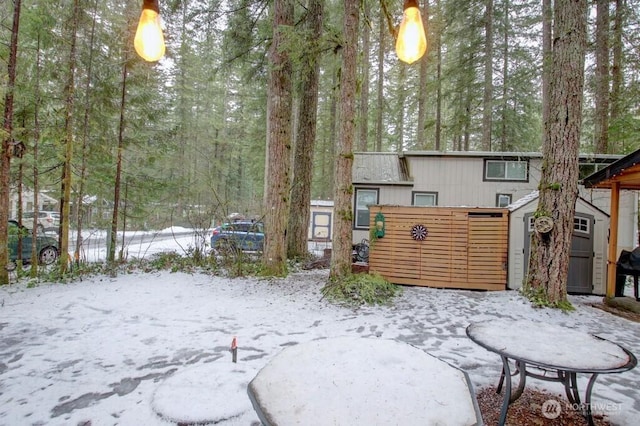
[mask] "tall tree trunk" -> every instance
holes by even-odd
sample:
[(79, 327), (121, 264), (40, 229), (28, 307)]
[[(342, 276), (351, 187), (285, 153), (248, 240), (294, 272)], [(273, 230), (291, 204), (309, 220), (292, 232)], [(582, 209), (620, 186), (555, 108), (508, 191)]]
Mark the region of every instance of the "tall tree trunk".
[(97, 12), (97, 0), (95, 1), (94, 6), (92, 25), (89, 40), (89, 56), (86, 73), (86, 78), (84, 90), (85, 96), (83, 130), (83, 134), (81, 150), (81, 163), (75, 209), (76, 211), (76, 242), (74, 252), (74, 261), (77, 266), (80, 262), (80, 255), (82, 243), (83, 217), (84, 212), (83, 205), (85, 183), (87, 176), (87, 163), (88, 145), (90, 125), (89, 118), (90, 118), (91, 104), (90, 100), (94, 46), (95, 32)]
[[(612, 83), (611, 92), (611, 104), (610, 119), (613, 124), (620, 116), (623, 76), (622, 73), (623, 47), (623, 38), (622, 40), (625, 11), (626, 9), (624, 0), (615, 0), (616, 5), (614, 18), (613, 41), (612, 52), (613, 50), (613, 60), (611, 72)], [(616, 147), (615, 151), (619, 152), (622, 147)]]
[[(337, 128), (338, 118), (339, 77), (340, 72), (338, 66), (335, 66), (332, 72), (332, 79), (330, 103), (330, 116), (329, 121), (330, 135), (330, 146), (328, 150), (329, 158), (327, 170), (325, 171), (329, 177), (327, 186), (329, 190), (327, 194), (330, 198), (333, 193), (333, 187), (334, 181), (333, 177), (335, 172), (335, 165), (333, 160), (336, 154), (336, 142), (338, 138), (338, 132)], [(338, 64), (338, 55), (336, 51), (334, 51), (333, 63)]]
[(60, 246), (60, 271), (62, 275), (66, 272), (68, 267), (70, 215), (71, 185), (72, 180), (71, 165), (73, 155), (74, 133), (74, 124), (73, 120), (74, 110), (75, 82), (76, 54), (77, 31), (80, 11), (79, 0), (74, 0), (73, 5), (73, 13), (70, 32), (71, 37), (67, 81), (65, 88), (65, 154), (61, 179), (60, 222), (59, 236)]
[(556, 306), (565, 301), (575, 206), (578, 193), (578, 161), (584, 81), (584, 69), (586, 42), (587, 2), (580, 0), (556, 0), (554, 7), (554, 24), (549, 106), (549, 119), (544, 131), (543, 160), (541, 179), (539, 186), (539, 201), (536, 213), (537, 221), (542, 217), (550, 217), (554, 225), (549, 232), (534, 232), (532, 236), (528, 278), (526, 283), (530, 289), (540, 292), (535, 297), (545, 297), (548, 304)]
[[(417, 149), (427, 149), (427, 143), (425, 135), (426, 129), (426, 115), (427, 107), (426, 103), (427, 97), (427, 82), (428, 60), (430, 47), (430, 43), (428, 41), (427, 48), (428, 50), (420, 61), (420, 63), (418, 97), (418, 112), (417, 123), (416, 146)], [(429, 26), (429, 0), (424, 0), (422, 18), (424, 27), (426, 30), (427, 34), (432, 33), (432, 32)], [(427, 39), (430, 40), (429, 36)]]
[(485, 34), (484, 82), (483, 113), (483, 125), (482, 148), (485, 151), (491, 151), (492, 122), (493, 80), (493, 67), (492, 63), (493, 59), (493, 0), (485, 0), (485, 12), (484, 16)]
[(434, 139), (435, 149), (437, 151), (441, 150), (442, 113), (442, 36), (441, 31), (443, 26), (441, 25), (442, 19), (442, 12), (440, 0), (437, 0), (436, 3), (438, 20), (437, 18), (438, 25), (436, 29), (436, 52), (437, 56), (436, 61), (436, 77), (437, 81), (436, 94), (436, 108), (435, 131)]
[[(39, 30), (37, 35), (36, 54), (35, 72), (34, 85), (34, 114), (33, 143), (33, 211), (34, 213), (32, 225), (33, 235), (37, 241), (39, 208), (39, 173), (38, 169), (39, 157), (40, 127), (40, 116), (39, 116), (41, 101), (40, 75), (41, 59), (40, 39), (41, 37)], [(38, 261), (32, 261), (30, 268), (30, 278), (36, 278), (38, 273)], [(38, 254), (37, 245), (32, 244), (31, 255), (31, 259), (37, 259)]]
[(596, 47), (595, 94), (595, 120), (594, 125), (595, 149), (595, 153), (607, 153), (609, 149), (608, 144), (609, 108), (609, 41), (610, 32), (609, 27), (609, 6), (610, 0), (597, 0), (596, 35), (595, 33)]
[(362, 50), (364, 53), (362, 60), (361, 84), (359, 104), (359, 133), (358, 150), (365, 153), (368, 149), (368, 121), (369, 85), (370, 65), (369, 61), (370, 31), (370, 2), (364, 2), (364, 11), (366, 18), (364, 22), (362, 33)]
[(463, 133), (463, 151), (470, 151), (470, 139), (472, 116), (472, 109), (473, 97), (471, 87), (466, 87), (464, 95), (464, 113), (463, 120), (464, 118)]
[[(18, 161), (18, 170), (16, 178), (17, 204), (17, 217), (20, 224), (22, 224), (23, 210), (23, 181), (24, 165), (23, 161)], [(22, 255), (23, 251), (23, 235), (18, 235), (17, 248), (17, 259), (20, 267), (24, 264), (24, 260)], [(32, 236), (34, 231), (37, 235), (37, 226), (34, 228), (32, 228)], [(15, 157), (18, 157), (17, 153), (13, 153)], [(37, 214), (36, 212), (34, 215), (34, 219)], [(33, 256), (30, 260), (34, 260)], [(32, 221), (33, 224), (33, 218)]]
[(379, 19), (379, 35), (378, 58), (377, 81), (377, 97), (376, 120), (376, 139), (375, 152), (382, 152), (382, 143), (384, 128), (383, 120), (384, 104), (384, 61), (386, 30), (386, 20), (382, 9), (381, 7)]
[(398, 79), (398, 86), (397, 107), (398, 115), (396, 119), (397, 123), (396, 124), (396, 152), (402, 153), (404, 148), (404, 121), (405, 111), (406, 89), (405, 91), (407, 66), (403, 63), (398, 63), (399, 68), (400, 67)]
[(127, 66), (128, 58), (127, 50), (125, 48), (124, 53), (124, 58), (122, 72), (122, 86), (120, 102), (120, 110), (118, 134), (118, 144), (116, 154), (116, 171), (114, 185), (114, 193), (112, 214), (107, 257), (107, 262), (113, 266), (115, 263), (115, 258), (120, 201), (122, 166), (122, 160), (124, 148), (125, 113), (126, 99), (126, 92), (128, 68)]
[[(543, 127), (546, 127), (549, 119), (549, 95), (551, 74), (552, 54), (552, 48), (551, 44), (552, 36), (553, 10), (552, 0), (543, 0), (542, 5), (542, 22), (543, 34), (542, 44), (543, 56), (542, 79), (542, 111)], [(542, 142), (543, 143), (546, 136), (543, 133)]]
[(318, 44), (322, 35), (323, 13), (324, 0), (308, 0), (308, 10), (306, 26), (307, 32), (306, 54), (303, 60), (305, 67), (302, 73), (301, 101), (300, 105), (296, 139), (291, 208), (289, 219), (289, 227), (287, 235), (288, 243), (288, 258), (294, 258), (304, 256), (308, 253), (308, 235), (313, 165), (313, 156), (315, 148), (319, 78), (320, 64), (319, 60), (320, 48)]
[(292, 131), (291, 127), (292, 109), (292, 66), (286, 47), (287, 28), (291, 28), (293, 24), (294, 6), (292, 0), (275, 0), (273, 6), (273, 38), (268, 57), (270, 68), (269, 82), (268, 119), (269, 132), (267, 157), (269, 165), (265, 178), (268, 183), (266, 195), (265, 213), (266, 239), (263, 260), (264, 270), (267, 275), (286, 276), (286, 237), (290, 200), (290, 163)]
[(11, 39), (9, 47), (8, 70), (4, 104), (3, 129), (0, 135), (2, 138), (2, 148), (0, 170), (0, 285), (9, 283), (9, 277), (7, 268), (8, 260), (8, 228), (10, 193), (10, 166), (13, 149), (13, 116), (15, 81), (16, 77), (17, 55), (18, 39), (20, 16), (21, 0), (14, 0), (14, 6), (13, 21), (11, 33)]
[(507, 130), (506, 122), (507, 124), (508, 97), (508, 81), (509, 75), (508, 71), (509, 59), (509, 34), (510, 30), (509, 13), (510, 13), (509, 6), (509, 0), (504, 0), (504, 18), (503, 53), (502, 87), (502, 119), (500, 137), (501, 143), (500, 150), (504, 152), (508, 151)]
[(359, 3), (351, 0), (344, 0), (344, 16), (342, 62), (342, 69), (340, 85), (341, 94), (340, 99), (340, 131), (337, 148), (334, 193), (334, 233), (330, 271), (330, 277), (335, 280), (346, 276), (351, 273), (352, 234), (353, 209), (352, 204), (353, 189), (352, 182), (353, 144), (355, 137), (355, 105), (357, 66), (357, 35), (359, 16)]

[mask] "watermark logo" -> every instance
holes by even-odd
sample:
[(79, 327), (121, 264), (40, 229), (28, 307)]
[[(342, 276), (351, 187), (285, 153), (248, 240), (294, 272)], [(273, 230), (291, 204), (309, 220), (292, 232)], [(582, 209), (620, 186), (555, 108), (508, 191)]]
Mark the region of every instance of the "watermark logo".
[[(564, 404), (557, 400), (553, 399), (549, 399), (544, 402), (541, 407), (542, 416), (551, 420), (558, 418), (564, 409), (568, 412), (573, 411), (584, 413), (586, 408), (584, 404), (564, 402)], [(597, 403), (590, 406), (592, 411), (608, 413), (621, 410), (621, 403), (603, 402), (605, 403)]]
[(551, 399), (547, 400), (543, 403), (541, 408), (543, 416), (548, 419), (555, 419), (559, 417), (562, 411), (562, 408), (560, 402), (556, 400)]

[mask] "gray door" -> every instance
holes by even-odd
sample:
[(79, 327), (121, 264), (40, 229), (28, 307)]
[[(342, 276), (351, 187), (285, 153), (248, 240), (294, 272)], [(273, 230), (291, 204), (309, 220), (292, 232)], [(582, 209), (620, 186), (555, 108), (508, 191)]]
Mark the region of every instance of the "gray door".
[[(569, 270), (567, 288), (567, 293), (591, 294), (593, 290), (593, 228), (595, 221), (593, 216), (581, 213), (576, 213), (574, 220), (574, 228), (571, 247)], [(529, 258), (531, 235), (533, 231), (533, 212), (525, 215), (524, 219), (525, 227), (524, 226), (525, 240), (524, 248), (525, 260), (524, 265), (525, 277), (527, 271)]]

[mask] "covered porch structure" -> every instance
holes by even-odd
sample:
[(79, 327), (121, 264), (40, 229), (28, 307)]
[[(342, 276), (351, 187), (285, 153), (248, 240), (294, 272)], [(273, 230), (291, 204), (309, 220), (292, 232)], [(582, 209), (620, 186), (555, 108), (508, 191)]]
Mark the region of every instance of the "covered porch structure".
[(582, 182), (586, 188), (599, 188), (610, 189), (611, 202), (610, 221), (610, 233), (608, 247), (607, 277), (606, 298), (614, 298), (615, 292), (616, 277), (618, 234), (620, 195), (620, 190), (640, 190), (640, 149), (639, 149), (585, 178)]

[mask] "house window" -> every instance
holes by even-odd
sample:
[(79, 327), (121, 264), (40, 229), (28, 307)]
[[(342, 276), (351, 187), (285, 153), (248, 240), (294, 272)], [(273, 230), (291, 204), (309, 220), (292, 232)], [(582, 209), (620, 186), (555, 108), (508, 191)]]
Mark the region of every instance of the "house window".
[(412, 192), (412, 205), (417, 206), (437, 206), (437, 192)]
[(485, 160), (485, 180), (490, 181), (528, 181), (528, 161), (508, 160)]
[(594, 173), (608, 166), (608, 164), (596, 163), (579, 163), (579, 179), (584, 179)]
[(378, 204), (379, 190), (377, 189), (364, 189), (360, 188), (355, 190), (355, 229), (369, 229), (370, 219), (369, 206)]
[(511, 204), (512, 196), (512, 194), (497, 194), (496, 197), (496, 206), (499, 207), (505, 207)]

